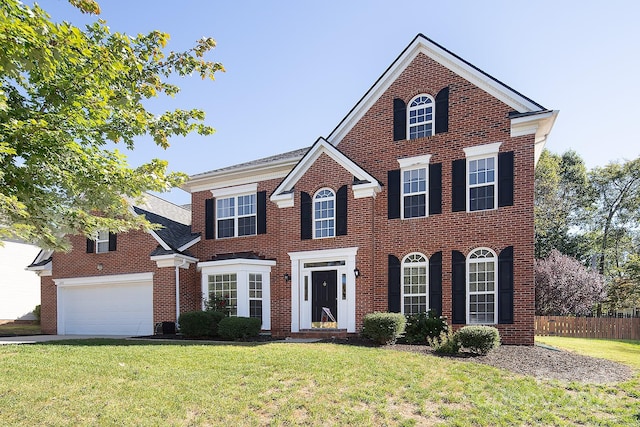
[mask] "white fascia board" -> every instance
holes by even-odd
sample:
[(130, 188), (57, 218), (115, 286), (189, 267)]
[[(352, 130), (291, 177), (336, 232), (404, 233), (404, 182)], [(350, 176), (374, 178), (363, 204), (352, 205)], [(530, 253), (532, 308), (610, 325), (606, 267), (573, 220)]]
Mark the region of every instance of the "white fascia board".
[(180, 254), (170, 254), (166, 255), (162, 255), (154, 256), (150, 257), (151, 260), (156, 262), (157, 268), (170, 267), (179, 267), (184, 269), (188, 269), (190, 264), (197, 263), (198, 259), (184, 255)]
[[(368, 195), (372, 196), (381, 190), (379, 183), (376, 179), (339, 151), (324, 138), (319, 138), (302, 160), (296, 166), (292, 171), (280, 184), (269, 199), (278, 204), (279, 207), (289, 207), (293, 206), (293, 195), (291, 191), (297, 182), (323, 153), (327, 155), (352, 175), (361, 181), (367, 181), (378, 190)], [(360, 192), (361, 197), (364, 197), (362, 192)], [(363, 189), (366, 187), (359, 187)]]
[(293, 192), (286, 192), (288, 193), (275, 194), (270, 197), (270, 200), (277, 204), (278, 208), (282, 208), (293, 207), (295, 203), (294, 194)]
[(417, 37), (414, 41), (381, 77), (338, 126), (327, 138), (332, 145), (337, 146), (344, 137), (382, 95), (395, 81), (406, 68), (420, 53), (424, 54), (506, 104), (515, 110), (521, 113), (536, 111), (540, 111), (541, 107), (504, 85), (491, 78), (487, 75), (459, 58), (423, 37)]
[(535, 135), (535, 145), (534, 149), (535, 161), (536, 166), (546, 143), (547, 138), (552, 128), (559, 113), (559, 110), (552, 110), (544, 113), (521, 117), (511, 119), (511, 137), (514, 137), (526, 135)]
[(377, 193), (381, 192), (381, 187), (377, 181), (373, 182), (369, 182), (358, 184), (353, 184), (352, 188), (355, 200), (356, 199), (370, 197), (376, 198)]
[(113, 275), (97, 276), (81, 277), (54, 279), (54, 282), (57, 287), (78, 286), (107, 285), (122, 284), (145, 283), (152, 282), (154, 273), (150, 272), (146, 273), (138, 273)]
[(358, 247), (347, 247), (345, 248), (318, 250), (295, 252), (289, 252), (288, 254), (291, 260), (296, 261), (308, 259), (312, 259), (318, 261), (325, 259), (327, 260), (331, 260), (350, 257), (354, 257), (357, 255)]
[(50, 261), (44, 265), (31, 267), (26, 267), (25, 270), (30, 271), (32, 271), (38, 275), (38, 276), (43, 277), (51, 276), (52, 274), (52, 261)]
[(179, 250), (177, 251), (181, 252), (189, 248), (197, 243), (201, 241), (201, 236), (196, 237), (196, 238), (182, 246), (176, 249)]
[(463, 148), (466, 158), (483, 157), (494, 155), (498, 153), (502, 142), (498, 142), (494, 143), (481, 145)]
[(171, 247), (159, 237), (155, 230), (149, 230), (148, 234), (149, 233), (165, 250), (171, 250)]
[(273, 179), (284, 178), (298, 162), (303, 156), (296, 157), (257, 166), (248, 166), (235, 169), (210, 172), (206, 174), (193, 176), (181, 188), (187, 192), (192, 193), (232, 186), (264, 181)]

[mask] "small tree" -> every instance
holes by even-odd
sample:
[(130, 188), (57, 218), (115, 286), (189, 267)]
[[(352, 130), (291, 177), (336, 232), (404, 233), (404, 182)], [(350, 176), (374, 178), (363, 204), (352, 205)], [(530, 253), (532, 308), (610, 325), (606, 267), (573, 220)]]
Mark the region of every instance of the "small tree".
[(603, 301), (605, 294), (605, 281), (603, 276), (597, 272), (588, 269), (575, 259), (562, 254), (556, 250), (552, 250), (546, 259), (536, 260), (535, 266), (536, 314), (541, 315), (586, 315), (591, 313), (595, 305)]

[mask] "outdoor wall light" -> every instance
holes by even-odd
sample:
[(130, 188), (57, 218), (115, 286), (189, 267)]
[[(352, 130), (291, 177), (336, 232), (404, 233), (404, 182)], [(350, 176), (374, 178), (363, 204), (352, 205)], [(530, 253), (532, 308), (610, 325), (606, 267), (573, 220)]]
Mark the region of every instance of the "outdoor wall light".
[(104, 267), (102, 263), (98, 263), (100, 264), (97, 264), (97, 269), (98, 271), (102, 271)]
[(354, 274), (357, 279), (360, 275), (360, 272), (358, 268), (355, 268), (354, 270)]
[(291, 275), (290, 277), (289, 273), (285, 273), (284, 276), (284, 278), (285, 282), (289, 282), (291, 279)]

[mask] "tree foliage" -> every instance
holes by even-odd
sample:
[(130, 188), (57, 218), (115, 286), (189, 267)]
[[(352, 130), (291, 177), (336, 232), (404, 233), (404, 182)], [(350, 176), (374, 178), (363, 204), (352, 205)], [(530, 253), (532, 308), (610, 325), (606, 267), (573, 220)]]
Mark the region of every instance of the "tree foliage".
[(594, 270), (589, 270), (577, 260), (565, 255), (554, 249), (547, 258), (535, 260), (536, 315), (586, 315), (592, 313), (595, 305), (600, 303), (605, 297), (605, 278)]
[(581, 224), (584, 220), (584, 214), (589, 204), (589, 191), (586, 167), (582, 158), (575, 151), (569, 151), (561, 155), (553, 154), (544, 149), (537, 165), (535, 173), (535, 252), (536, 258), (545, 258), (554, 248), (563, 253), (578, 258), (584, 256), (585, 240), (579, 229)]
[[(131, 150), (137, 137), (149, 134), (159, 146), (167, 148), (171, 137), (196, 132), (207, 136), (214, 130), (203, 123), (205, 113), (196, 109), (167, 111), (158, 115), (146, 110), (144, 101), (162, 95), (174, 96), (180, 89), (168, 80), (170, 76), (198, 75), (203, 79), (213, 79), (215, 72), (224, 70), (222, 65), (204, 58), (216, 45), (209, 37), (198, 40), (193, 48), (185, 52), (166, 52), (167, 34), (157, 31), (132, 37), (111, 31), (104, 21), (99, 20), (82, 30), (66, 22), (54, 23), (46, 12), (37, 5), (30, 7), (16, 0), (0, 0), (0, 238), (17, 237), (54, 249), (68, 249), (65, 234), (81, 233), (91, 237), (99, 230), (118, 232), (134, 228), (146, 228), (151, 225), (128, 209), (126, 198), (140, 198), (145, 191), (165, 191), (183, 182), (185, 174), (167, 172), (167, 162), (155, 158), (138, 168), (131, 168), (120, 151), (109, 148), (110, 143), (118, 143)], [(85, 13), (99, 13), (99, 7), (94, 0), (69, 0)]]

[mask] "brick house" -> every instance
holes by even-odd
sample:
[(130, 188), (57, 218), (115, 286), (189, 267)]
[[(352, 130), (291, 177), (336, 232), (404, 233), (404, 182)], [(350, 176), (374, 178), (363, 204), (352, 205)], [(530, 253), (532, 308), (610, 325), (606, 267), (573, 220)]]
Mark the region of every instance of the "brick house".
[(320, 138), (307, 148), (192, 176), (184, 188), (193, 195), (190, 216), (175, 206), (155, 199), (151, 206), (133, 208), (166, 228), (153, 233), (133, 232), (110, 237), (105, 233), (94, 242), (73, 236), (74, 250), (67, 254), (49, 254), (47, 275), (42, 276), (42, 305), (43, 331), (50, 333), (151, 333), (156, 322), (176, 320), (176, 313), (202, 308), (202, 296), (214, 295), (228, 299), (235, 315), (261, 317), (263, 329), (275, 336), (291, 336), (359, 333), (364, 315), (376, 311), (415, 313), (434, 308), (456, 326), (468, 324), (496, 324), (505, 344), (533, 344), (534, 318), (534, 167), (557, 115), (420, 34), (414, 39), (326, 138)]

